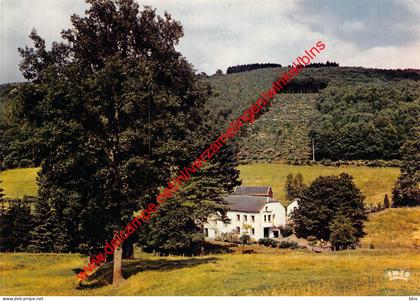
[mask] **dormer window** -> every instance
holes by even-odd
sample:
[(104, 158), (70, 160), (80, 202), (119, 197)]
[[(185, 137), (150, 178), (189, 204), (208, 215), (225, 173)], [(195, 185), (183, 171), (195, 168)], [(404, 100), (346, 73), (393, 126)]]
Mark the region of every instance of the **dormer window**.
[(268, 206), (266, 206), (265, 209), (265, 211), (268, 211)]

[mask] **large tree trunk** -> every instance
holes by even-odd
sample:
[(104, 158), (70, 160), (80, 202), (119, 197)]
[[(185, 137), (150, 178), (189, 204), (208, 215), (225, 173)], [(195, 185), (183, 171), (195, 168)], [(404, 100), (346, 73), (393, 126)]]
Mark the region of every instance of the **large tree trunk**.
[(120, 248), (115, 249), (114, 253), (113, 268), (113, 286), (119, 286), (124, 280), (122, 276), (122, 256), (123, 250), (122, 252), (122, 247), (118, 247)]

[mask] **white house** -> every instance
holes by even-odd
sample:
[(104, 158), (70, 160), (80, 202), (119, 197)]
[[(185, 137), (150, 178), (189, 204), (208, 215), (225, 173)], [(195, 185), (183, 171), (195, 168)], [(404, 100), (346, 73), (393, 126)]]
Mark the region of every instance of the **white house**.
[(213, 217), (209, 217), (204, 228), (205, 234), (208, 239), (214, 239), (223, 233), (237, 232), (238, 234), (247, 233), (256, 240), (267, 237), (274, 238), (281, 236), (279, 232), (279, 227), (286, 224), (286, 208), (276, 200), (272, 198), (273, 194), (271, 187), (252, 187), (240, 186), (235, 189), (234, 194), (224, 198), (228, 204), (229, 208), (226, 216), (230, 219), (230, 223), (225, 223)]

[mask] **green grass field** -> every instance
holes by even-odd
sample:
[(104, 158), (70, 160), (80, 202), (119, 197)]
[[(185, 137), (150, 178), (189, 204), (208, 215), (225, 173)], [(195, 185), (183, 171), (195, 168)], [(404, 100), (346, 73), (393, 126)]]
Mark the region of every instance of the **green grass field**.
[(368, 246), (372, 243), (376, 248), (378, 247), (383, 248), (398, 247), (402, 246), (409, 247), (416, 245), (420, 248), (420, 207), (415, 208), (396, 208), (391, 210), (387, 210), (368, 215), (368, 221), (366, 224), (365, 231), (367, 234), (362, 241), (363, 245)]
[(243, 165), (239, 167), (241, 174), (243, 185), (258, 186), (272, 186), (274, 194), (274, 198), (278, 199), (282, 204), (287, 205), (287, 203), (284, 199), (284, 187), (288, 173), (296, 173), (300, 172), (303, 176), (304, 182), (309, 183), (319, 176), (336, 175), (345, 172), (352, 175), (356, 184), (361, 190), (366, 197), (365, 203), (375, 203), (382, 202), (386, 193), (391, 198), (392, 188), (399, 174), (399, 168), (383, 168), (361, 167), (354, 166), (348, 167), (307, 166), (296, 166), (277, 164), (253, 163), (255, 164)]
[(36, 181), (37, 173), (39, 170), (39, 168), (20, 168), (16, 169), (8, 170), (0, 172), (0, 187), (4, 189), (5, 197), (14, 198), (21, 198), (26, 195), (27, 196), (36, 196), (38, 188)]
[[(271, 164), (253, 163), (255, 164), (240, 165), (241, 177), (244, 185), (255, 185), (272, 186), (275, 198), (285, 205), (287, 205), (284, 199), (284, 186), (286, 179), (288, 173), (302, 173), (305, 182), (309, 183), (317, 177), (321, 175), (331, 175), (346, 172), (354, 176), (356, 185), (359, 187), (366, 197), (366, 203), (374, 203), (383, 202), (384, 195), (388, 194), (390, 198), (393, 185), (399, 174), (399, 168), (347, 167), (306, 166), (295, 166), (279, 164)], [(23, 168), (21, 169), (8, 170), (0, 173), (1, 186), (5, 191), (6, 196), (11, 197), (21, 197), (25, 195), (36, 195), (37, 191), (36, 179), (38, 168)]]
[[(77, 289), (77, 281), (73, 270), (82, 267), (83, 261), (78, 254), (26, 254), (20, 253), (0, 254), (0, 295), (7, 295), (171, 295), (264, 295), (268, 296), (287, 295), (420, 295), (420, 252), (410, 249), (366, 249), (320, 254), (297, 251), (281, 251), (277, 249), (271, 254), (242, 254), (219, 255), (190, 258), (176, 257), (155, 257), (148, 254), (140, 254), (133, 260), (124, 261), (123, 273), (128, 280), (118, 288), (113, 288), (110, 284), (112, 272), (111, 264), (107, 264), (99, 269), (91, 278), (84, 289)], [(387, 269), (403, 269), (411, 272), (408, 281), (390, 280), (383, 275)]]
[[(83, 289), (78, 288), (75, 270), (84, 266), (84, 258), (78, 254), (30, 254), (18, 253), (0, 254), (0, 295), (269, 295), (420, 295), (420, 252), (412, 246), (420, 243), (420, 208), (403, 209), (390, 209), (370, 215), (366, 227), (367, 236), (362, 241), (363, 248), (374, 243), (375, 249), (362, 249), (333, 253), (316, 254), (304, 251), (297, 251), (270, 249), (268, 253), (262, 253), (242, 255), (238, 254), (217, 255), (191, 258), (177, 257), (157, 257), (137, 252), (135, 260), (128, 260), (124, 262), (123, 272), (127, 280), (120, 288), (113, 288), (110, 284), (112, 267), (108, 264), (100, 268)], [(316, 166), (312, 167), (303, 167), (274, 164), (254, 164), (241, 166), (241, 177), (246, 185), (272, 185), (277, 199), (282, 199), (284, 182), (288, 173), (301, 172), (308, 183), (319, 175), (337, 174), (341, 172), (347, 172), (353, 175), (357, 184), (368, 197), (368, 201), (381, 201), (384, 193), (389, 193), (399, 172), (396, 168), (371, 168), (363, 167), (337, 168)], [(9, 196), (36, 195), (36, 169), (19, 169), (1, 173), (2, 184)], [(410, 271), (410, 278), (406, 281), (398, 280), (392, 281), (385, 277), (384, 272), (389, 269), (404, 269)]]

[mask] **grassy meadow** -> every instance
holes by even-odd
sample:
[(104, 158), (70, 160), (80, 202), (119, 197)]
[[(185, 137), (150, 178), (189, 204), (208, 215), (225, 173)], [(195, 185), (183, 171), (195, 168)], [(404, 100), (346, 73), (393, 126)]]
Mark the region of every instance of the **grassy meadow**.
[[(302, 173), (305, 182), (309, 183), (317, 177), (321, 175), (336, 175), (343, 172), (347, 172), (353, 176), (356, 184), (366, 196), (365, 203), (375, 203), (382, 202), (385, 194), (391, 197), (392, 188), (399, 174), (399, 168), (384, 168), (362, 167), (353, 166), (349, 167), (306, 166), (296, 166), (280, 164), (256, 163), (252, 164), (239, 166), (243, 185), (252, 185), (273, 186), (274, 198), (278, 199), (282, 204), (287, 205), (284, 199), (284, 186), (286, 179), (288, 173)], [(39, 168), (19, 168), (0, 172), (0, 185), (5, 191), (6, 196), (13, 198), (29, 195), (33, 196), (37, 194), (37, 189), (36, 178)]]
[(296, 166), (280, 164), (264, 163), (256, 163), (252, 164), (239, 166), (243, 186), (244, 185), (255, 186), (272, 186), (274, 194), (274, 198), (278, 199), (283, 205), (288, 205), (284, 198), (284, 187), (288, 173), (296, 173), (300, 172), (303, 176), (304, 182), (310, 184), (317, 176), (337, 175), (344, 172), (348, 173), (353, 176), (356, 184), (361, 190), (366, 197), (365, 203), (375, 203), (382, 202), (386, 193), (391, 199), (391, 192), (395, 182), (399, 174), (399, 168), (384, 168), (356, 166), (342, 166), (338, 167), (318, 166)]
[(13, 198), (21, 198), (26, 195), (27, 196), (36, 196), (38, 188), (36, 181), (37, 173), (39, 170), (39, 168), (17, 168), (0, 172), (0, 186), (4, 191), (6, 197)]
[(362, 241), (362, 245), (368, 246), (372, 243), (376, 248), (378, 247), (382, 248), (405, 247), (409, 247), (416, 245), (420, 248), (420, 211), (420, 207), (414, 208), (395, 208), (368, 215), (368, 221), (365, 226), (364, 230), (367, 234)]
[[(48, 254), (0, 253), (0, 295), (7, 295), (267, 295), (420, 295), (420, 251), (412, 246), (420, 244), (420, 208), (389, 209), (369, 215), (365, 230), (367, 234), (362, 243), (362, 249), (331, 253), (318, 254), (305, 251), (284, 250), (269, 248), (263, 253), (241, 255), (237, 253), (189, 258), (176, 256), (158, 257), (136, 251), (136, 259), (124, 261), (123, 273), (127, 281), (117, 288), (111, 286), (112, 265), (107, 264), (102, 267), (81, 287), (74, 274), (85, 264), (85, 258), (78, 254)], [(399, 171), (395, 168), (291, 166), (276, 164), (254, 164), (239, 166), (244, 185), (273, 185), (275, 197), (282, 200), (284, 182), (288, 173), (302, 172), (305, 182), (309, 182), (320, 175), (327, 175), (348, 172), (354, 176), (356, 183), (367, 197), (368, 202), (381, 201), (385, 193), (389, 194)], [(11, 170), (0, 174), (6, 194), (13, 197), (36, 194), (36, 168)], [(383, 273), (389, 269), (402, 269), (410, 271), (409, 281), (389, 280)], [(371, 244), (375, 245), (374, 249), (367, 248)]]
[[(74, 272), (85, 264), (83, 257), (78, 254), (48, 254), (0, 253), (0, 295), (173, 295), (264, 295), (268, 296), (287, 295), (420, 295), (420, 251), (411, 246), (419, 243), (420, 223), (420, 208), (390, 209), (370, 215), (366, 227), (367, 236), (362, 240), (362, 247), (371, 243), (375, 244), (375, 249), (365, 248), (340, 252), (318, 254), (305, 251), (282, 250), (268, 247), (265, 253), (240, 255), (239, 253), (188, 258), (179, 256), (157, 257), (136, 250), (135, 260), (124, 260), (123, 273), (127, 281), (118, 288), (111, 286), (112, 266), (108, 263), (99, 269), (83, 286), (79, 286)], [(383, 274), (389, 269), (401, 269), (410, 271), (409, 280), (390, 280)]]

